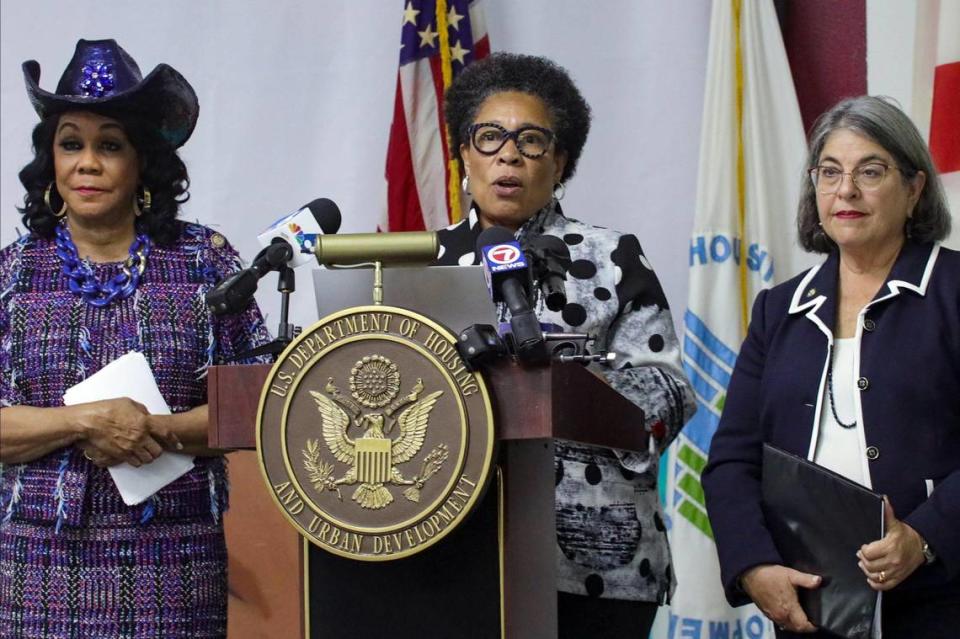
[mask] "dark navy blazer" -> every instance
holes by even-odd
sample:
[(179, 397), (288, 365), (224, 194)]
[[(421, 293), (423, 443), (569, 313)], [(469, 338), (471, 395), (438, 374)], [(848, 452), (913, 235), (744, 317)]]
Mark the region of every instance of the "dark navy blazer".
[[(897, 516), (919, 532), (938, 555), (938, 562), (920, 569), (884, 597), (910, 597), (935, 589), (960, 591), (960, 253), (939, 246), (906, 242), (886, 282), (861, 315), (856, 333), (860, 336), (858, 417), (865, 432), (863, 468), (873, 490), (888, 496)], [(783, 563), (764, 524), (760, 503), (761, 445), (764, 441), (811, 460), (815, 451), (822, 403), (829, 349), (836, 315), (839, 258), (835, 252), (823, 264), (757, 296), (750, 326), (736, 363), (718, 431), (712, 441), (708, 464), (702, 476), (710, 519), (715, 534), (727, 598), (734, 606), (750, 601), (737, 585), (738, 576), (756, 564)]]

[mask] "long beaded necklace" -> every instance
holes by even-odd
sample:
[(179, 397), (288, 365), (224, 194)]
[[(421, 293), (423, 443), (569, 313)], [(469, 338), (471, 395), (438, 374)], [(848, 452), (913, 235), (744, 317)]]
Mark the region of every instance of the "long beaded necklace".
[(835, 405), (833, 386), (833, 347), (831, 345), (829, 355), (827, 372), (828, 394), (829, 402), (833, 417), (838, 425), (845, 429), (851, 429), (857, 426), (856, 420), (850, 423), (844, 423), (839, 417)]
[(62, 271), (68, 278), (68, 288), (74, 294), (78, 295), (88, 304), (97, 308), (107, 306), (117, 298), (126, 299), (136, 290), (145, 267), (151, 245), (148, 237), (142, 233), (138, 233), (129, 249), (129, 257), (125, 260), (121, 272), (101, 284), (95, 277), (91, 265), (80, 259), (75, 245), (65, 223), (57, 225), (55, 232), (56, 253), (63, 263)]

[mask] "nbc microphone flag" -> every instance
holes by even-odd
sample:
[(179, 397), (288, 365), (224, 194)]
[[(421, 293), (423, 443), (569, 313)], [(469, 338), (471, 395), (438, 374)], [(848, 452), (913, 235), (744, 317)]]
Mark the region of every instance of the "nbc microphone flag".
[(789, 66), (772, 0), (715, 0), (712, 8), (694, 225), (689, 250), (690, 277), (688, 307), (684, 319), (684, 367), (697, 397), (698, 410), (669, 450), (665, 469), (667, 510), (670, 514), (670, 537), (678, 585), (667, 618), (660, 618), (654, 637), (685, 638), (739, 637), (750, 639), (773, 636), (772, 625), (753, 605), (735, 609), (726, 604), (721, 584), (718, 559), (700, 479), (724, 403), (726, 389), (747, 324), (750, 305), (758, 291), (793, 276), (814, 260), (803, 254), (795, 238), (794, 221), (806, 152), (803, 127)]
[(480, 0), (407, 0), (404, 7), (401, 30), (401, 44), (394, 113), (388, 144), (385, 174), (387, 185), (387, 218), (385, 231), (433, 230), (441, 228), (461, 219), (460, 174), (457, 158), (450, 154), (443, 112), (443, 94), (455, 76), (468, 64), (489, 54), (490, 48)]

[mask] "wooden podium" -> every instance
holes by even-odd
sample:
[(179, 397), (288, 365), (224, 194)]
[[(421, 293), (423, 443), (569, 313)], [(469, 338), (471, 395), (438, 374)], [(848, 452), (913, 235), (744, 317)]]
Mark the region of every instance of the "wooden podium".
[[(344, 559), (304, 543), (298, 577), (299, 592), (259, 591), (261, 595), (298, 610), (299, 619), (270, 620), (298, 629), (303, 639), (330, 639), (383, 636), (399, 638), (427, 636), (489, 639), (503, 635), (504, 639), (556, 639), (556, 555), (554, 501), (554, 438), (625, 450), (647, 450), (648, 440), (641, 409), (608, 386), (604, 381), (579, 364), (526, 367), (505, 361), (484, 374), (493, 399), (498, 445), (497, 469), (485, 495), (469, 518), (445, 540), (417, 555), (392, 561), (371, 563)], [(211, 446), (224, 449), (254, 449), (259, 393), (270, 369), (269, 365), (210, 367), (208, 385)], [(255, 633), (248, 622), (236, 633), (231, 626), (229, 638), (296, 636), (296, 634)], [(233, 524), (247, 539), (256, 534), (257, 519)], [(247, 551), (229, 536), (230, 554), (242, 556)], [(253, 541), (248, 552), (257, 552), (264, 546)], [(264, 603), (264, 611), (277, 608)], [(289, 525), (289, 535), (299, 536)], [(234, 491), (233, 500), (244, 499)]]

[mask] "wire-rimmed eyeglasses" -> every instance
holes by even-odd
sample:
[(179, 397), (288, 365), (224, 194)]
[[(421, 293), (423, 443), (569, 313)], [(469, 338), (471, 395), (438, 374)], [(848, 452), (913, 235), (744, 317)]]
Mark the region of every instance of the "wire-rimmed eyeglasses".
[(814, 186), (818, 193), (826, 195), (837, 193), (840, 189), (845, 175), (850, 175), (855, 186), (863, 191), (872, 191), (878, 188), (884, 180), (889, 170), (899, 170), (898, 168), (877, 162), (872, 162), (858, 167), (851, 171), (847, 172), (842, 171), (839, 167), (830, 165), (819, 165), (809, 170), (809, 175)]

